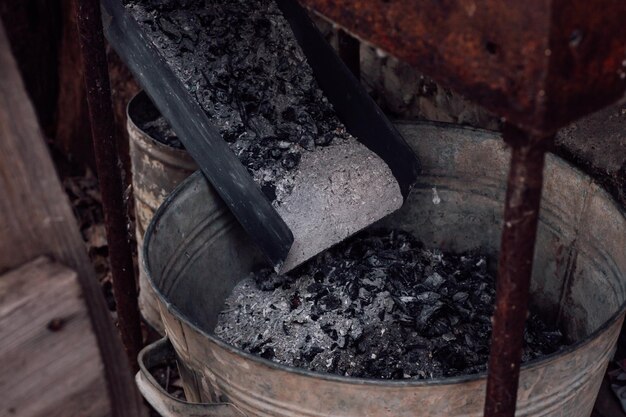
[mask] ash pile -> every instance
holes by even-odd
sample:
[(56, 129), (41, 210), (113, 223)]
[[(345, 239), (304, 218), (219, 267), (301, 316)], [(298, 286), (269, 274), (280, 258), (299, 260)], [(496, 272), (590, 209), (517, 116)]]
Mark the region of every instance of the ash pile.
[[(241, 281), (227, 300), (215, 330), (216, 335), (230, 344), (249, 352), (282, 364), (319, 372), (355, 377), (389, 379), (426, 379), (479, 373), (486, 370), (492, 326), (491, 319), (495, 294), (495, 278), (488, 273), (487, 258), (476, 254), (457, 255), (426, 249), (409, 234), (399, 231), (364, 232), (313, 259), (288, 275), (279, 275), (269, 270), (262, 270)], [(532, 313), (527, 322), (523, 362), (559, 351), (566, 339), (558, 329), (551, 328), (536, 315)]]

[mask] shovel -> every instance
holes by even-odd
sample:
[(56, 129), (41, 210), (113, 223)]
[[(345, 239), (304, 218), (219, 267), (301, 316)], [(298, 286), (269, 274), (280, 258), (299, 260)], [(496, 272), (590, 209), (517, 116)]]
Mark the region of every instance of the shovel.
[(355, 138), (303, 152), (294, 177), (292, 190), (280, 204), (272, 204), (211, 123), (196, 100), (189, 93), (135, 19), (127, 12), (119, 0), (104, 0), (102, 4), (105, 33), (110, 43), (126, 63), (159, 110), (168, 121), (187, 150), (246, 231), (278, 272), (286, 272), (310, 258), (400, 208), (417, 176), (418, 164), (414, 153), (364, 90), (359, 82), (345, 66), (300, 6), (294, 0), (277, 0), (278, 5), (289, 24), (312, 69), (317, 82), (347, 130)]

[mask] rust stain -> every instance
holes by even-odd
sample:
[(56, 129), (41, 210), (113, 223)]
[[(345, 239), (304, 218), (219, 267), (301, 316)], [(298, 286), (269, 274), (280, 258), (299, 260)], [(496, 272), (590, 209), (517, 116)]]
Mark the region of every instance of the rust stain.
[(440, 83), (453, 89), (519, 127), (542, 134), (551, 133), (574, 120), (609, 104), (621, 97), (626, 89), (626, 74), (622, 62), (626, 56), (626, 3), (622, 0), (530, 0), (523, 2), (505, 2), (494, 0), (459, 1), (425, 0), (390, 1), (380, 0), (300, 0), (304, 5), (335, 22), (364, 40), (375, 45), (414, 66)]

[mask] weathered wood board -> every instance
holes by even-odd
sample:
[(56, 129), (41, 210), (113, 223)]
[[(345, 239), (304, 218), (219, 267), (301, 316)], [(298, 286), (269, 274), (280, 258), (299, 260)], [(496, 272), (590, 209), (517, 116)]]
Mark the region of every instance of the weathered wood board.
[(108, 416), (111, 412), (103, 366), (96, 339), (94, 335), (76, 272), (46, 258), (41, 257), (0, 277), (0, 398), (0, 416), (43, 417), (89, 417)]
[[(1, 22), (0, 23), (0, 274), (43, 255), (49, 256), (76, 271), (84, 302), (88, 306), (91, 325), (97, 339), (99, 351), (91, 353), (102, 358), (108, 388), (98, 394), (110, 401), (112, 415), (116, 417), (132, 417), (145, 415), (145, 408), (134, 383), (118, 333), (114, 326), (92, 266), (89, 261), (84, 244), (67, 198), (60, 183), (36, 118), (34, 110), (25, 90)], [(0, 326), (0, 341), (11, 341), (15, 336)], [(67, 347), (84, 342), (79, 340), (67, 340)], [(0, 405), (4, 404), (4, 392), (0, 391)], [(0, 366), (0, 373), (6, 373), (5, 367)], [(60, 389), (50, 386), (47, 390)], [(36, 373), (28, 376), (38, 378)], [(32, 356), (28, 361), (36, 361)], [(55, 366), (63, 366), (62, 361)]]

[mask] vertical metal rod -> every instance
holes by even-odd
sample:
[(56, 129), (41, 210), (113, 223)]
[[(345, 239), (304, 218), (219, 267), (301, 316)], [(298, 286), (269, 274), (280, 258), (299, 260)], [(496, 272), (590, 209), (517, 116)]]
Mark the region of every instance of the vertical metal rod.
[(537, 137), (521, 131), (511, 126), (506, 126), (503, 133), (505, 141), (512, 146), (511, 164), (508, 179), (502, 236), (498, 269), (497, 289), (488, 373), (484, 417), (513, 417), (515, 414), (520, 367), (523, 347), (523, 337), (528, 310), (529, 292), (542, 188), (545, 152), (553, 137)]
[(358, 79), (360, 79), (360, 41), (340, 28), (337, 33), (338, 47), (338, 53), (341, 59), (355, 76)]
[(79, 32), (79, 40), (84, 68), (84, 78), (87, 91), (87, 98), (96, 163), (104, 213), (114, 294), (117, 306), (119, 330), (131, 365), (134, 371), (138, 370), (137, 355), (142, 345), (139, 311), (137, 301), (137, 293), (131, 249), (127, 231), (127, 218), (123, 200), (123, 189), (116, 142), (114, 135), (114, 124), (109, 79), (101, 17), (100, 4), (99, 0), (77, 0), (77, 24)]

